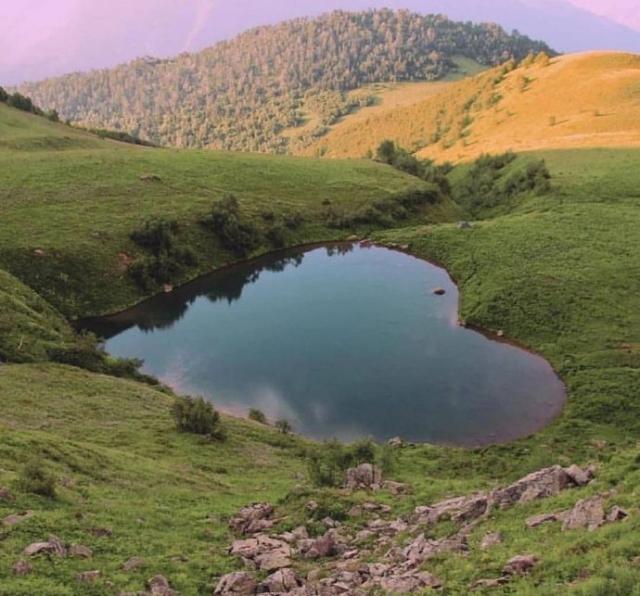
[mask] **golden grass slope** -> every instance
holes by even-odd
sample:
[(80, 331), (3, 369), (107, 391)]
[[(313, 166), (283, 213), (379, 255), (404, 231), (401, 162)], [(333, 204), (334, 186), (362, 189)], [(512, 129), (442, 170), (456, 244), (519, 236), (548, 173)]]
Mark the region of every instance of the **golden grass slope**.
[(352, 125), (333, 129), (307, 152), (332, 157), (358, 157), (373, 151), (382, 140), (389, 138), (422, 157), (454, 161), (471, 159), (483, 153), (496, 153), (511, 149), (515, 151), (596, 147), (640, 147), (640, 55), (612, 52), (591, 52), (563, 56), (549, 60), (545, 55), (519, 64), (508, 64), (444, 87), (440, 92), (422, 101), (365, 118)]

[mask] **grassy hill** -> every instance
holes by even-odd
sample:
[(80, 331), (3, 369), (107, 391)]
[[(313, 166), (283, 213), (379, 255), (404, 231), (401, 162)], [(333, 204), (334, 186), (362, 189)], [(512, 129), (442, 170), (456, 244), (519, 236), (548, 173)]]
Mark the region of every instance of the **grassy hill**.
[(439, 15), (420, 15), (406, 11), (379, 10), (354, 13), (338, 11), (312, 19), (297, 19), (274, 26), (255, 29), (195, 54), (183, 54), (168, 60), (145, 58), (111, 69), (71, 75), (21, 86), (20, 90), (45, 109), (56, 109), (62, 117), (92, 128), (108, 128), (126, 132), (160, 145), (285, 153), (291, 136), (282, 132), (305, 123), (311, 105), (317, 119), (312, 129), (300, 131), (299, 143), (305, 143), (323, 134), (327, 126), (369, 100), (365, 97), (355, 102), (348, 92), (371, 83), (441, 79), (457, 69), (455, 58), (461, 55), (487, 66), (494, 65), (512, 56), (519, 60), (531, 51), (551, 51), (547, 45), (518, 34), (508, 34), (497, 25), (454, 22)]
[[(496, 577), (511, 556), (530, 552), (541, 561), (529, 574), (494, 589), (495, 594), (633, 595), (640, 583), (638, 560), (640, 465), (638, 460), (640, 369), (640, 247), (639, 223), (640, 151), (634, 148), (549, 151), (519, 157), (507, 167), (516, 170), (533, 157), (546, 159), (552, 178), (549, 193), (517, 195), (501, 208), (478, 212), (470, 230), (448, 223), (464, 215), (445, 198), (387, 230), (373, 223), (356, 230), (327, 227), (325, 198), (344, 212), (410, 191), (433, 192), (431, 185), (371, 162), (319, 160), (153, 149), (104, 140), (0, 105), (0, 298), (0, 470), (0, 484), (16, 498), (0, 497), (0, 521), (19, 512), (33, 512), (19, 523), (0, 522), (0, 595), (108, 594), (143, 590), (149, 577), (162, 573), (181, 594), (211, 593), (221, 574), (243, 567), (227, 550), (232, 537), (226, 522), (244, 504), (266, 500), (276, 505), (282, 531), (304, 522), (313, 535), (324, 532), (320, 521), (326, 514), (343, 520), (345, 532), (361, 531), (368, 518), (347, 515), (353, 505), (373, 501), (390, 505), (390, 517), (408, 515), (416, 506), (503, 485), (550, 464), (596, 464), (597, 478), (589, 486), (505, 510), (496, 509), (469, 530), (469, 553), (441, 553), (423, 566), (443, 581), (445, 594), (466, 594), (474, 580)], [(306, 441), (257, 423), (223, 416), (226, 441), (212, 441), (176, 431), (169, 411), (174, 397), (163, 388), (51, 362), (51, 350), (79, 342), (64, 317), (115, 309), (145, 296), (123, 269), (142, 250), (129, 236), (150, 215), (179, 219), (178, 241), (206, 256), (183, 277), (240, 257), (225, 252), (196, 222), (222, 192), (235, 191), (250, 222), (267, 225), (262, 210), (272, 210), (276, 218), (300, 211), (305, 222), (285, 239), (289, 243), (341, 237), (354, 232), (373, 234), (381, 242), (409, 244), (411, 253), (443, 263), (457, 280), (461, 291), (460, 316), (470, 324), (498, 331), (547, 357), (567, 385), (568, 405), (560, 418), (541, 433), (509, 445), (470, 450), (422, 445), (397, 450), (388, 477), (411, 485), (405, 496), (313, 487), (307, 474)], [(578, 499), (598, 494), (627, 510), (629, 519), (594, 530), (562, 531), (558, 523), (531, 529), (524, 524), (528, 516), (571, 508)], [(32, 557), (33, 572), (22, 577), (11, 570), (26, 546), (50, 536), (91, 548), (92, 558)], [(25, 465), (35, 456), (55, 479), (56, 499), (39, 496), (24, 488)], [(425, 530), (429, 538), (441, 538), (459, 527), (452, 519)], [(478, 547), (486, 532), (502, 532), (504, 542), (488, 551)], [(333, 559), (294, 562), (302, 573), (319, 566), (327, 574)], [(141, 556), (142, 566), (126, 572), (122, 563)], [(100, 570), (94, 582), (81, 582), (78, 573)], [(454, 189), (465, 173), (465, 165), (449, 175)], [(313, 498), (320, 506), (314, 515), (303, 505)], [(367, 562), (383, 555), (364, 546)], [(410, 537), (400, 532), (391, 542), (402, 544)], [(256, 252), (274, 249), (262, 244)]]
[[(0, 266), (28, 284), (67, 316), (82, 316), (116, 310), (139, 300), (141, 296), (162, 289), (159, 283), (146, 291), (136, 286), (129, 272), (132, 263), (147, 252), (133, 242), (129, 235), (153, 217), (178, 222), (177, 243), (195, 253), (195, 263), (173, 276), (170, 283), (178, 283), (238, 258), (222, 246), (200, 222), (225, 193), (235, 193), (246, 220), (265, 230), (287, 217), (297, 219), (295, 229), (284, 229), (282, 243), (297, 244), (324, 239), (344, 238), (358, 230), (331, 227), (327, 219), (328, 203), (335, 213), (351, 213), (380, 201), (417, 192), (432, 192), (432, 186), (390, 168), (367, 161), (322, 161), (303, 158), (148, 148), (99, 139), (93, 135), (0, 105)], [(432, 219), (453, 218), (457, 209), (444, 199), (430, 208)], [(274, 248), (264, 242), (251, 252), (257, 254)]]
[(331, 157), (363, 156), (386, 138), (393, 139), (421, 156), (439, 160), (462, 161), (474, 158), (482, 153), (498, 153), (511, 149), (517, 151), (593, 147), (640, 146), (640, 123), (638, 103), (640, 96), (640, 56), (611, 52), (599, 52), (562, 56), (548, 60), (543, 57), (497, 68), (443, 88), (440, 92), (413, 104), (371, 115), (352, 125), (346, 120), (343, 126), (337, 127), (306, 151), (310, 154), (319, 154)]

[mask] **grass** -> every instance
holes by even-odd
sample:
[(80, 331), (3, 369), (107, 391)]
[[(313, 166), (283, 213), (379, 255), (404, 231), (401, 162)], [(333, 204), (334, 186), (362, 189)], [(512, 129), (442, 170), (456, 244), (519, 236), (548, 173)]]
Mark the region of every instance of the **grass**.
[(501, 153), (510, 149), (517, 151), (603, 147), (640, 147), (638, 107), (640, 71), (640, 58), (636, 55), (611, 52), (594, 52), (562, 56), (553, 59), (549, 66), (542, 62), (524, 65), (509, 71), (498, 67), (464, 80), (449, 84), (433, 95), (389, 111), (372, 114), (366, 120), (349, 125), (348, 121), (308, 148), (308, 155), (320, 154), (332, 157), (359, 157), (376, 148), (382, 140), (389, 138), (427, 158), (443, 161), (463, 162), (484, 153)]
[[(230, 192), (235, 194), (251, 220), (261, 221), (261, 212), (271, 211), (278, 217), (301, 213), (304, 225), (288, 234), (287, 245), (346, 237), (358, 230), (337, 230), (327, 227), (325, 202), (329, 200), (333, 209), (348, 212), (369, 204), (409, 192), (430, 189), (429, 185), (385, 166), (367, 161), (321, 161), (302, 158), (145, 148), (101, 140), (71, 128), (46, 122), (42, 119), (0, 105), (0, 266), (28, 284), (69, 318), (118, 310), (138, 301), (142, 295), (127, 273), (127, 263), (141, 253), (128, 235), (150, 216), (179, 221), (181, 242), (198, 256), (199, 265), (172, 281), (176, 284), (233, 260), (197, 222), (209, 212), (215, 200)], [(456, 210), (443, 202), (433, 210), (433, 220), (451, 217)], [(266, 252), (270, 247), (260, 246), (254, 253)], [(143, 180), (144, 176), (155, 176), (159, 179)]]
[[(445, 264), (461, 288), (460, 314), (468, 323), (495, 330), (546, 356), (567, 384), (568, 404), (562, 416), (540, 434), (508, 445), (469, 450), (423, 445), (400, 450), (391, 478), (411, 484), (413, 493), (400, 497), (311, 488), (305, 473), (304, 439), (282, 435), (264, 424), (222, 417), (228, 439), (219, 443), (176, 431), (170, 415), (171, 396), (161, 389), (39, 360), (45, 359), (48, 345), (66, 342), (70, 330), (61, 314), (20, 281), (7, 273), (0, 275), (0, 346), (11, 359), (32, 361), (0, 365), (0, 484), (15, 492), (16, 503), (0, 501), (0, 518), (20, 510), (34, 510), (34, 517), (0, 531), (0, 595), (105, 594), (141, 590), (147, 578), (162, 572), (182, 594), (209, 594), (218, 576), (239, 566), (225, 553), (230, 537), (225, 521), (242, 505), (261, 499), (276, 503), (287, 525), (306, 521), (313, 530), (318, 524), (305, 516), (303, 504), (313, 497), (326, 511), (346, 512), (353, 503), (374, 499), (390, 504), (397, 515), (442, 498), (495, 487), (549, 464), (594, 463), (599, 467), (596, 483), (552, 499), (493, 513), (472, 532), (470, 556), (443, 556), (429, 563), (427, 568), (445, 582), (445, 594), (466, 594), (472, 580), (497, 576), (508, 557), (522, 553), (535, 553), (542, 561), (530, 577), (517, 580), (494, 593), (610, 595), (637, 594), (640, 470), (638, 454), (640, 373), (640, 212), (640, 153), (636, 150), (592, 149), (540, 153), (551, 170), (553, 190), (544, 196), (522, 196), (492, 212), (480, 213), (471, 231), (441, 222), (461, 215), (445, 201), (428, 214), (430, 221), (375, 233), (380, 242), (409, 243), (411, 252)], [(390, 193), (416, 181), (364, 162), (318, 162), (131, 148), (104, 141), (89, 149), (92, 138), (79, 132), (78, 140), (54, 152), (31, 148), (0, 151), (2, 184), (0, 262), (59, 305), (67, 316), (137, 299), (138, 293), (110, 272), (120, 250), (133, 251), (127, 233), (147, 213), (176, 216), (186, 226), (221, 190), (236, 190), (248, 210), (301, 208), (312, 214), (322, 196), (346, 204), (377, 197), (377, 186)], [(629, 509), (630, 519), (592, 532), (562, 532), (554, 524), (530, 531), (523, 527), (527, 516), (568, 508), (580, 497), (613, 490), (608, 501)], [(93, 560), (34, 558), (35, 573), (20, 579), (10, 569), (27, 544), (45, 539), (51, 533), (94, 549)], [(54, 501), (19, 490), (20, 469), (36, 455), (55, 477), (58, 496)], [(505, 544), (484, 552), (476, 544), (489, 529), (504, 533)], [(75, 574), (93, 568), (103, 572), (96, 584), (78, 585)], [(120, 565), (134, 555), (146, 559), (145, 568), (125, 574)], [(330, 233), (309, 215), (305, 238)], [(20, 334), (29, 358), (18, 358), (15, 341)], [(157, 174), (162, 181), (141, 183), (140, 174)], [(94, 528), (109, 528), (112, 536), (95, 536)], [(212, 248), (210, 266), (221, 256)], [(49, 258), (47, 270), (33, 265)], [(50, 284), (51, 275), (68, 285)]]

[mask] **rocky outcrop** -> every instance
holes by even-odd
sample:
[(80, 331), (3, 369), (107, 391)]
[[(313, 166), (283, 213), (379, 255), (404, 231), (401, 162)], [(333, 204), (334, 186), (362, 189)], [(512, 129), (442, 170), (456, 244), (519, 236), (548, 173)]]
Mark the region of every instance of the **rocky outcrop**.
[(562, 528), (563, 530), (584, 529), (592, 531), (602, 526), (605, 522), (604, 497), (598, 495), (587, 499), (581, 499), (576, 504), (565, 516)]
[(233, 572), (222, 577), (218, 583), (214, 591), (214, 595), (219, 596), (247, 596), (256, 594), (257, 590), (257, 584), (253, 578), (246, 572)]
[(504, 488), (495, 490), (491, 495), (491, 499), (494, 504), (501, 508), (509, 507), (517, 503), (526, 503), (537, 499), (555, 496), (565, 489), (569, 487), (573, 482), (571, 478), (563, 468), (559, 466), (554, 466), (533, 473)]
[(291, 568), (283, 568), (268, 576), (258, 587), (258, 592), (277, 594), (289, 594), (296, 591), (305, 584)]
[(291, 566), (292, 549), (285, 541), (260, 534), (252, 538), (237, 540), (233, 543), (230, 549), (230, 554), (241, 557), (244, 562), (247, 566), (269, 572), (275, 571), (279, 569)]
[(272, 518), (273, 512), (273, 507), (267, 503), (256, 503), (249, 506), (242, 508), (239, 512), (229, 523), (230, 528), (236, 532), (247, 535), (256, 534), (272, 527), (275, 523)]
[(562, 521), (564, 517), (564, 514), (548, 513), (550, 514), (542, 514), (534, 516), (527, 518), (525, 523), (528, 528), (535, 528), (549, 522), (553, 522)]
[(353, 468), (348, 469), (346, 475), (346, 488), (352, 490), (380, 490), (382, 487), (382, 473), (378, 467), (369, 463), (365, 463)]
[(179, 596), (177, 591), (173, 590), (170, 585), (169, 581), (163, 575), (157, 575), (149, 579), (147, 583), (148, 587), (148, 594), (151, 596)]
[(46, 554), (56, 556), (63, 558), (67, 556), (67, 550), (63, 543), (54, 535), (50, 535), (47, 542), (43, 542), (33, 543), (26, 547), (24, 551), (24, 555), (29, 557), (41, 554)]
[(503, 568), (503, 573), (507, 575), (525, 575), (533, 569), (538, 562), (538, 558), (536, 556), (527, 554), (528, 555), (517, 555), (510, 559)]

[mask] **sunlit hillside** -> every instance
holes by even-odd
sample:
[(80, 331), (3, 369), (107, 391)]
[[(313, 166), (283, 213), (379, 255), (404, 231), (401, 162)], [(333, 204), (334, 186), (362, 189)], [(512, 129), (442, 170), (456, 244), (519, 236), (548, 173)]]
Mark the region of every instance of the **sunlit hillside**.
[(516, 151), (568, 148), (630, 146), (640, 146), (640, 56), (613, 52), (596, 52), (570, 55), (550, 59), (542, 55), (516, 65), (512, 63), (490, 70), (475, 77), (449, 85), (436, 94), (412, 105), (386, 111), (347, 126), (337, 127), (319, 142), (309, 149), (309, 153), (332, 157), (365, 155), (384, 139), (390, 138), (424, 157), (456, 161), (472, 158), (482, 153), (493, 153), (512, 149)]

